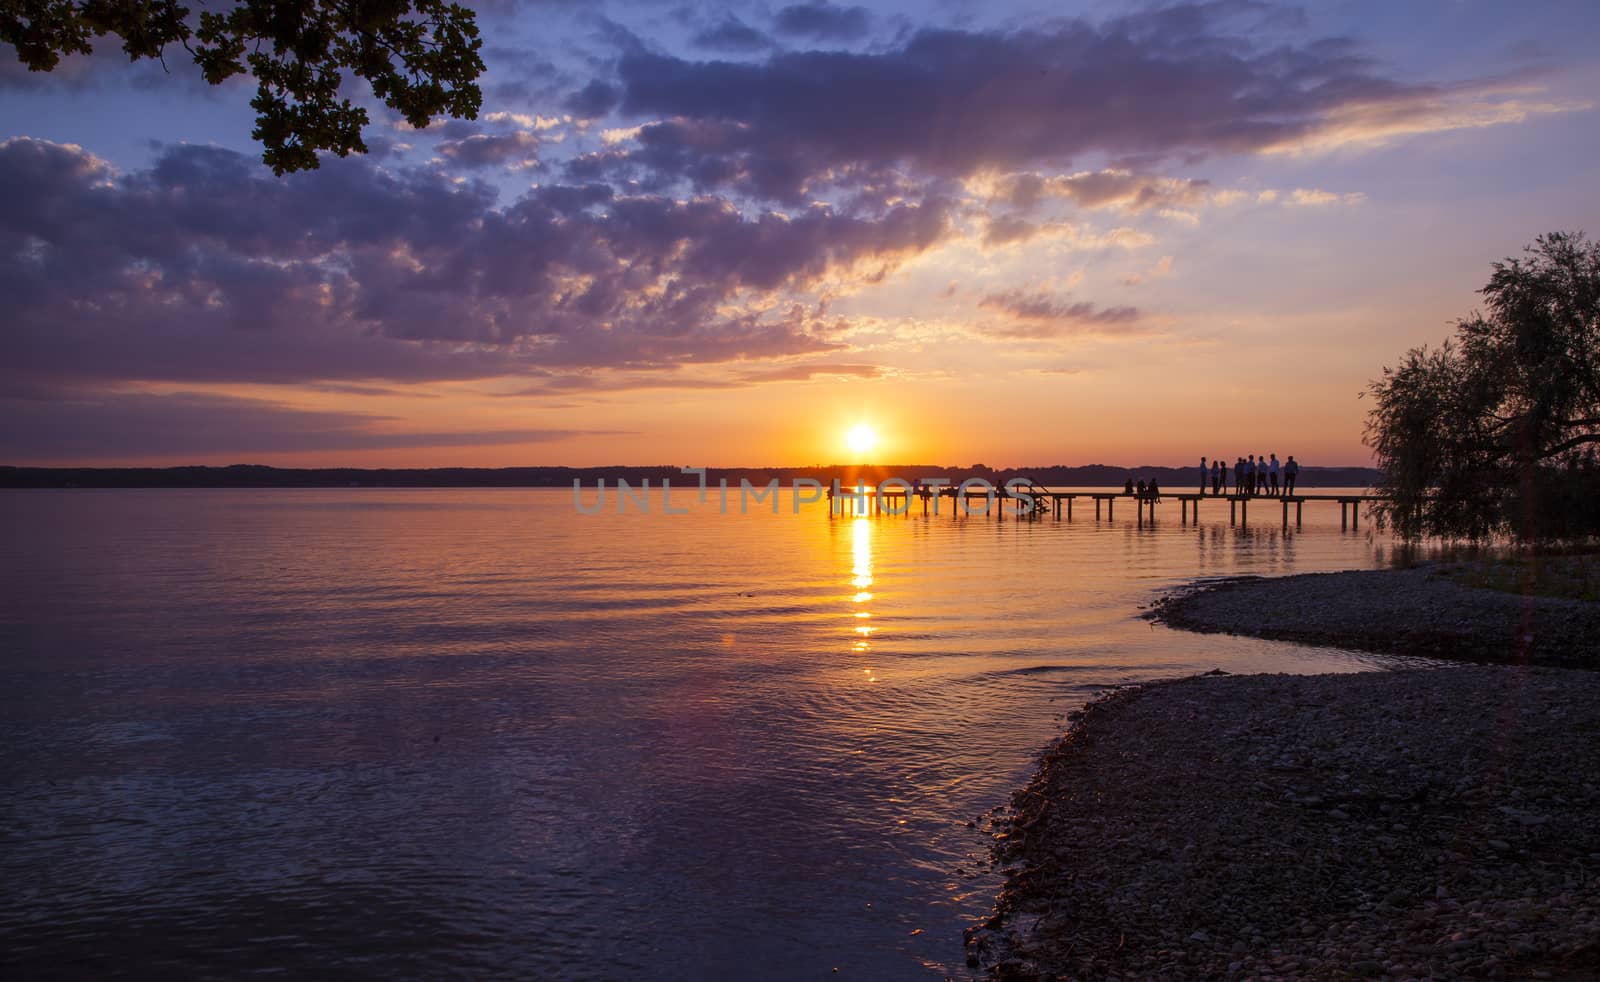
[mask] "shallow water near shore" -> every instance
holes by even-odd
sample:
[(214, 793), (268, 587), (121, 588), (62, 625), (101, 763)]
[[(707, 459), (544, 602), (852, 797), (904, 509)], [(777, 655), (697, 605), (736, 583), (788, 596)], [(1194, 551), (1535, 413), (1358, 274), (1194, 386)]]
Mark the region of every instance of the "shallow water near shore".
[(1162, 591), (1197, 577), (1369, 568), (1385, 563), (1392, 545), (1381, 532), (1340, 530), (1337, 504), (1306, 504), (1304, 529), (1281, 530), (1276, 503), (1258, 503), (1250, 529), (1230, 528), (1226, 503), (1206, 503), (1198, 526), (1182, 526), (1175, 498), (1143, 529), (1126, 501), (1111, 523), (1080, 500), (1071, 523), (940, 517), (828, 519), (825, 506), (726, 514), (673, 493), (688, 515), (625, 513), (575, 514), (570, 490), (348, 490), (0, 492), (0, 717), (6, 793), (0, 808), (0, 963), (23, 975), (169, 971), (233, 975), (248, 969), (345, 976), (480, 975), (592, 978), (963, 978), (961, 930), (986, 914), (998, 888), (981, 819), (1025, 782), (1066, 714), (1106, 685), (1207, 670), (1317, 672), (1368, 669), (1379, 659), (1254, 639), (1176, 633), (1137, 616)]

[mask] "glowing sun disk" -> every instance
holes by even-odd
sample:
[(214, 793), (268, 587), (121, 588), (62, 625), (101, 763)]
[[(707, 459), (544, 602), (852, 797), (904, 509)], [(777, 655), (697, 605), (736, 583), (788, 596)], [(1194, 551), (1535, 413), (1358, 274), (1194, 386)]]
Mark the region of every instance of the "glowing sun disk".
[(864, 424), (858, 424), (850, 429), (845, 436), (846, 444), (853, 453), (864, 454), (871, 452), (878, 444), (878, 436), (871, 426)]

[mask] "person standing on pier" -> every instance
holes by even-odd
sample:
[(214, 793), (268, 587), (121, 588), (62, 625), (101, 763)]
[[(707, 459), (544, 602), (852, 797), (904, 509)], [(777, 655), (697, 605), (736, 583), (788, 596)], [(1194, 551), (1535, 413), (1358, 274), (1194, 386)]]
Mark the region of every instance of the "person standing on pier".
[(1214, 496), (1218, 496), (1223, 493), (1226, 477), (1226, 471), (1222, 464), (1220, 457), (1213, 460), (1212, 465), (1212, 492)]
[(1208, 472), (1207, 458), (1203, 455), (1200, 459), (1199, 469), (1200, 469), (1199, 493), (1202, 497), (1206, 492)]
[(1249, 496), (1254, 496), (1256, 492), (1257, 480), (1257, 468), (1255, 454), (1250, 454), (1247, 461), (1245, 473), (1246, 481), (1246, 488), (1243, 493)]
[(1295, 487), (1299, 465), (1292, 454), (1288, 458), (1284, 468), (1285, 486), (1285, 496), (1293, 496), (1295, 492)]
[(1274, 497), (1279, 496), (1280, 492), (1279, 487), (1280, 465), (1275, 453), (1270, 455), (1269, 474), (1271, 493)]
[(1234, 466), (1234, 484), (1235, 494), (1243, 494), (1244, 488), (1244, 458), (1241, 456), (1236, 458)]

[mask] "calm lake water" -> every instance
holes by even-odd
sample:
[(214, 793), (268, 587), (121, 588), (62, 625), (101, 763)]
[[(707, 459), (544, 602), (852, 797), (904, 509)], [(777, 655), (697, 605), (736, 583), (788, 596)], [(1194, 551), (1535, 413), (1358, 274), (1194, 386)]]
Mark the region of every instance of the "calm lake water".
[(1163, 589), (1196, 577), (1372, 567), (1386, 560), (1387, 538), (1340, 530), (1336, 504), (1307, 505), (1303, 530), (1280, 530), (1276, 505), (1258, 504), (1249, 530), (1228, 527), (1226, 504), (1208, 504), (1199, 527), (1183, 527), (1173, 498), (1154, 527), (1137, 528), (1129, 502), (1103, 523), (1080, 501), (1072, 524), (967, 518), (829, 519), (822, 505), (794, 514), (719, 514), (713, 501), (687, 515), (575, 514), (570, 491), (350, 490), (1, 492), (0, 588), (0, 958), (11, 977), (128, 973), (625, 978), (931, 979), (966, 976), (961, 930), (986, 914), (997, 888), (981, 818), (1024, 783), (1067, 712), (1108, 684), (1201, 671), (1343, 671), (1372, 667), (1359, 656), (1261, 641), (1170, 632), (1136, 616)]

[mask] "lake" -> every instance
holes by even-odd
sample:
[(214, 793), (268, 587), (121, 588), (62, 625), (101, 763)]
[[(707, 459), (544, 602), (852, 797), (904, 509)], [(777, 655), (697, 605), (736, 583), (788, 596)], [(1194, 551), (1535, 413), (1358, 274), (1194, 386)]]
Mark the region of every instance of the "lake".
[(1337, 504), (1306, 504), (1304, 529), (1281, 530), (1275, 503), (1258, 504), (1248, 529), (1229, 527), (1227, 505), (1212, 503), (1186, 528), (1171, 497), (1153, 526), (1137, 527), (1131, 502), (1101, 523), (1081, 500), (1071, 523), (942, 517), (828, 518), (825, 506), (727, 514), (675, 488), (686, 515), (624, 513), (577, 514), (570, 490), (0, 491), (5, 528), (0, 603), (0, 700), (6, 794), (0, 805), (0, 955), (12, 977), (117, 973), (616, 978), (934, 979), (965, 976), (961, 930), (987, 915), (1000, 881), (987, 864), (986, 816), (1023, 784), (1070, 711), (1108, 684), (1204, 671), (1349, 672), (1378, 664), (1359, 655), (1248, 639), (1175, 633), (1137, 616), (1161, 591), (1197, 577), (1363, 568), (1384, 564), (1393, 545), (1382, 533), (1340, 531)]

